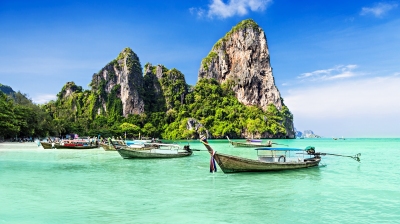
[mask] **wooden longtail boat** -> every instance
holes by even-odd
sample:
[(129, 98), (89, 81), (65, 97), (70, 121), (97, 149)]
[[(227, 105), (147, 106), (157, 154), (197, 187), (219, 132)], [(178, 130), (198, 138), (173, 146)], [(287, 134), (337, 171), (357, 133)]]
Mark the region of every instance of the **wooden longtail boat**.
[[(257, 148), (258, 160), (251, 159), (230, 155), (219, 153), (213, 150), (204, 137), (201, 140), (213, 158), (217, 163), (224, 173), (247, 172), (260, 172), (284, 170), (297, 169), (318, 166), (321, 160), (320, 155), (315, 153), (314, 148), (310, 148), (310, 151), (306, 151), (302, 149), (288, 148), (270, 148), (272, 147)], [(310, 158), (303, 158), (306, 154)]]
[(134, 145), (150, 144), (155, 143), (163, 143), (158, 139), (150, 139), (152, 140), (148, 139), (140, 139), (136, 140), (127, 140), (123, 141), (129, 146)]
[(176, 158), (189, 156), (193, 153), (189, 146), (184, 146), (182, 149), (179, 145), (167, 144), (156, 144), (160, 146), (158, 148), (146, 149), (126, 147), (116, 148), (116, 149), (123, 159), (135, 159), (139, 158), (143, 159), (162, 158)]
[(269, 147), (263, 148), (257, 148), (258, 160), (251, 159), (230, 155), (219, 153), (213, 150), (208, 143), (206, 138), (202, 136), (200, 141), (204, 144), (211, 156), (210, 172), (215, 172), (215, 161), (216, 161), (224, 173), (247, 172), (260, 172), (284, 170), (288, 170), (312, 167), (314, 166), (318, 166), (321, 160), (321, 156), (329, 155), (345, 157), (349, 157), (359, 162), (361, 154), (359, 153), (353, 156), (349, 156), (327, 153), (315, 152), (315, 147), (309, 146), (305, 149), (289, 148), (273, 148)]
[(226, 136), (230, 144), (235, 147), (248, 147), (252, 148), (263, 147), (271, 147), (273, 143), (270, 141), (266, 142), (268, 143), (263, 143), (260, 141), (250, 141), (250, 140), (245, 142), (241, 142), (231, 141), (228, 136)]
[(109, 142), (100, 143), (100, 146), (106, 151), (115, 151), (120, 148), (124, 148), (140, 150), (147, 150), (152, 149), (159, 148), (158, 144), (152, 143), (132, 144), (128, 145), (122, 140), (110, 140), (110, 144)]
[(123, 140), (111, 140), (111, 137), (108, 141), (102, 142), (101, 141), (100, 146), (106, 151), (116, 151), (116, 148), (127, 147), (127, 146)]
[(107, 143), (100, 143), (100, 146), (106, 151), (116, 151), (116, 150), (113, 145), (110, 144), (110, 145)]
[(41, 142), (41, 146), (42, 145), (44, 149), (53, 149), (51, 148), (60, 149), (90, 149), (97, 148), (100, 146), (95, 143), (90, 144), (88, 141), (80, 139), (76, 139), (74, 140), (64, 140), (59, 143)]
[(40, 142), (40, 143), (44, 149), (52, 149), (52, 143), (46, 142)]
[[(286, 170), (304, 168), (316, 166), (321, 162), (321, 158), (316, 156), (309, 158), (297, 159), (299, 160), (286, 161), (286, 157), (282, 155), (278, 157), (263, 157), (259, 156), (259, 160), (250, 159), (214, 152), (214, 158), (224, 173), (247, 172), (262, 172), (269, 171)], [(276, 150), (271, 148), (267, 150), (275, 151)]]

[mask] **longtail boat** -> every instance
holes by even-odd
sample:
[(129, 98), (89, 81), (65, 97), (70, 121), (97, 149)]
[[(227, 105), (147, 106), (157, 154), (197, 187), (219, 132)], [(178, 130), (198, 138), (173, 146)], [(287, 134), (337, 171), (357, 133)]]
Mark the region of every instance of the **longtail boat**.
[(51, 148), (58, 149), (90, 149), (97, 148), (100, 146), (95, 142), (90, 142), (86, 140), (82, 139), (74, 139), (72, 140), (63, 140), (60, 142), (41, 142), (41, 146), (42, 145), (44, 149), (53, 149)]
[[(219, 153), (213, 150), (211, 146), (208, 144), (207, 140), (203, 135), (201, 141), (207, 149), (211, 156), (210, 172), (216, 172), (215, 160), (224, 173), (249, 172), (260, 172), (284, 170), (290, 170), (318, 166), (321, 160), (321, 155), (330, 155), (343, 156), (341, 155), (315, 152), (315, 148), (309, 145), (306, 149), (288, 148), (274, 148), (268, 147), (255, 149), (257, 152), (258, 160), (245, 158), (236, 156)], [(344, 156), (345, 157), (350, 157), (360, 162), (359, 156), (362, 154), (358, 154), (354, 156)]]
[(125, 147), (127, 147), (126, 143), (122, 140), (117, 140), (115, 139), (111, 140), (111, 138), (106, 141), (100, 143), (100, 146), (106, 151), (116, 151), (116, 148)]
[(108, 139), (107, 141), (100, 143), (100, 146), (106, 151), (116, 151), (117, 149), (124, 148), (140, 150), (145, 150), (159, 148), (159, 145), (155, 143), (145, 143), (127, 144), (127, 142), (123, 140), (113, 139)]
[[(52, 143), (48, 142), (45, 142), (41, 141), (40, 143), (44, 149), (52, 149), (53, 147), (52, 148)], [(56, 145), (56, 143), (53, 144)], [(58, 142), (57, 145), (59, 145)]]
[(252, 148), (263, 147), (271, 147), (273, 143), (270, 141), (269, 141), (266, 143), (262, 143), (262, 141), (260, 140), (255, 141), (250, 140), (246, 140), (246, 142), (243, 142), (231, 141), (228, 136), (226, 136), (230, 144), (235, 147), (248, 147)]
[(113, 145), (106, 143), (102, 143), (104, 142), (100, 143), (100, 146), (106, 151), (116, 151), (116, 150)]
[(182, 148), (178, 145), (172, 144), (154, 144), (159, 146), (158, 147), (149, 149), (138, 148), (126, 147), (116, 148), (117, 152), (121, 155), (122, 158), (127, 159), (135, 159), (139, 158), (143, 159), (162, 158), (175, 158), (184, 157), (192, 155), (193, 152), (188, 145), (187, 145)]

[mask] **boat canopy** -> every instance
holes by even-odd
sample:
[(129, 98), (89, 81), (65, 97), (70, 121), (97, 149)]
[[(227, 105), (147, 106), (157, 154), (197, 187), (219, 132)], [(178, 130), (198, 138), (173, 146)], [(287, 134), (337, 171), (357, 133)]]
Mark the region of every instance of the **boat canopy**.
[(266, 147), (262, 148), (257, 148), (254, 150), (262, 150), (277, 151), (304, 151), (304, 149), (296, 148), (279, 148), (269, 147)]
[(256, 139), (247, 139), (247, 141), (252, 142), (262, 142), (262, 140)]

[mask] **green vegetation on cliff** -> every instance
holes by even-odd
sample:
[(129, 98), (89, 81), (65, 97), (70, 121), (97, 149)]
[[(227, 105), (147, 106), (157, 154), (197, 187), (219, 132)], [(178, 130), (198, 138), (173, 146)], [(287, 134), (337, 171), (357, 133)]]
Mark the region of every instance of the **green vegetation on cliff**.
[[(231, 81), (221, 85), (214, 79), (202, 79), (191, 89), (186, 83), (183, 75), (179, 70), (162, 68), (163, 72), (161, 77), (157, 78), (155, 74), (151, 73), (144, 76), (145, 100), (145, 112), (141, 114), (131, 114), (126, 117), (122, 117), (122, 102), (118, 97), (120, 86), (116, 85), (107, 96), (106, 108), (108, 113), (100, 113), (90, 110), (93, 103), (94, 92), (85, 91), (81, 92), (79, 88), (67, 97), (54, 102), (56, 113), (52, 113), (54, 118), (58, 123), (60, 134), (77, 133), (84, 135), (123, 136), (126, 132), (128, 137), (138, 137), (139, 133), (143, 136), (160, 137), (167, 139), (176, 139), (197, 138), (200, 132), (208, 131), (216, 138), (223, 138), (227, 135), (240, 138), (245, 133), (259, 135), (267, 132), (269, 137), (286, 138), (285, 120), (292, 120), (292, 115), (286, 106), (280, 111), (271, 103), (265, 112), (255, 106), (245, 106), (236, 99), (234, 92), (230, 89)], [(189, 119), (194, 119), (202, 125), (198, 130), (188, 130), (187, 125)], [(151, 67), (150, 71), (155, 72), (155, 68)]]

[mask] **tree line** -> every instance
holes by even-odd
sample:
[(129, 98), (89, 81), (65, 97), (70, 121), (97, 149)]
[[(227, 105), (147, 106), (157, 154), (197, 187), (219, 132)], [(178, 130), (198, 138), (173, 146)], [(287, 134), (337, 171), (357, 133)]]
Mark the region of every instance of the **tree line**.
[(0, 90), (0, 139), (6, 139), (25, 138), (42, 136), (46, 136), (54, 133), (54, 125), (52, 117), (39, 105), (34, 104), (26, 95), (19, 92), (14, 92), (9, 95), (7, 95)]
[[(107, 98), (107, 111), (98, 112), (99, 104), (96, 108), (98, 94), (105, 94), (98, 91), (85, 90), (71, 82), (66, 85), (58, 95), (57, 99), (42, 105), (36, 105), (23, 94), (19, 92), (11, 96), (0, 92), (0, 137), (6, 138), (21, 137), (29, 137), (64, 136), (68, 134), (75, 133), (81, 136), (100, 136), (104, 137), (119, 136), (130, 138), (137, 138), (141, 136), (168, 139), (179, 139), (198, 138), (199, 134), (207, 132), (214, 138), (225, 138), (226, 134), (233, 138), (239, 138), (252, 135), (274, 138), (287, 138), (287, 131), (285, 125), (292, 124), (293, 116), (285, 105), (279, 110), (272, 104), (268, 105), (266, 112), (255, 106), (246, 106), (239, 102), (230, 87), (230, 81), (220, 85), (215, 79), (200, 79), (195, 86), (189, 86), (185, 83), (183, 74), (176, 69), (166, 70), (165, 75), (159, 81), (163, 90), (163, 98), (158, 97), (152, 88), (146, 89), (145, 102), (145, 112), (141, 114), (131, 114), (126, 117), (122, 116), (122, 101), (115, 96), (120, 87), (116, 85)], [(188, 128), (189, 120), (197, 122), (197, 130)], [(67, 97), (63, 97), (67, 88), (73, 89), (73, 93)]]

